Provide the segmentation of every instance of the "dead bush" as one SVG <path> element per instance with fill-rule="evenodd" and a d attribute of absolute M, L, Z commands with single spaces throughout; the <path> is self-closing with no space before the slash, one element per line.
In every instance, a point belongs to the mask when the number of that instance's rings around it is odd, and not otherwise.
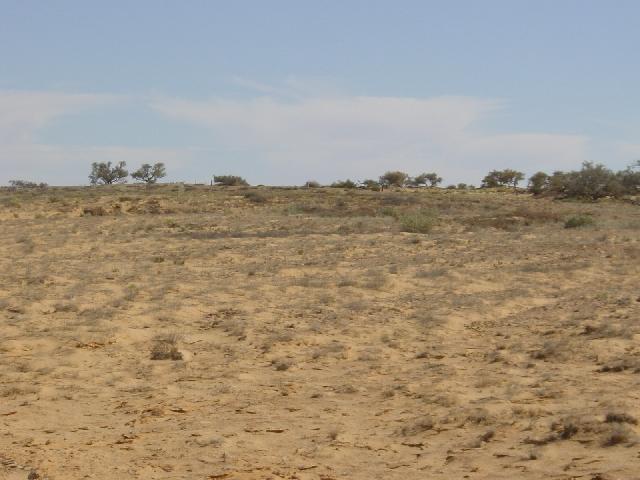
<path fill-rule="evenodd" d="M 83 215 L 100 216 L 104 216 L 108 214 L 103 206 L 86 206 L 84 207 L 83 208 Z"/>
<path fill-rule="evenodd" d="M 173 333 L 169 335 L 164 335 L 156 337 L 152 346 L 150 356 L 151 360 L 183 360 L 183 355 L 177 348 L 179 337 Z"/>

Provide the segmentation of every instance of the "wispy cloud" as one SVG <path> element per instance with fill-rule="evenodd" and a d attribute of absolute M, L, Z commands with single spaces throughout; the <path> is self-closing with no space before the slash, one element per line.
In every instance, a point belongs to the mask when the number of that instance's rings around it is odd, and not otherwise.
<path fill-rule="evenodd" d="M 448 96 L 424 99 L 397 97 L 324 97 L 289 100 L 270 96 L 242 100 L 212 99 L 201 102 L 176 98 L 156 98 L 151 106 L 162 115 L 209 128 L 217 143 L 234 150 L 241 149 L 272 166 L 284 181 L 301 181 L 301 174 L 290 173 L 297 170 L 305 175 L 323 178 L 370 176 L 389 168 L 399 168 L 414 172 L 434 169 L 452 179 L 474 181 L 489 168 L 505 166 L 529 170 L 573 167 L 585 158 L 588 141 L 584 136 L 529 132 L 511 133 L 489 133 L 482 130 L 483 124 L 497 110 L 508 108 L 501 100 Z"/>
<path fill-rule="evenodd" d="M 0 144 L 21 144 L 31 142 L 33 134 L 39 129 L 61 116 L 78 113 L 88 109 L 108 105 L 122 100 L 121 96 L 98 94 L 76 94 L 53 92 L 31 91 L 0 91 Z"/>
<path fill-rule="evenodd" d="M 92 94 L 31 91 L 0 91 L 0 173 L 0 183 L 13 178 L 24 178 L 37 181 L 45 181 L 52 184 L 86 183 L 86 174 L 91 161 L 126 161 L 132 164 L 163 161 L 176 167 L 189 158 L 189 152 L 184 149 L 136 148 L 125 146 L 109 146 L 99 145 L 91 146 L 57 145 L 39 144 L 33 140 L 38 131 L 55 122 L 58 118 L 68 115 L 80 115 L 86 111 L 103 108 L 117 104 L 132 101 L 130 97 L 105 94 Z"/>
<path fill-rule="evenodd" d="M 516 167 L 527 172 L 573 168 L 589 157 L 590 141 L 586 136 L 537 132 L 495 132 L 485 128 L 496 112 L 508 110 L 508 104 L 502 100 L 455 96 L 423 98 L 359 96 L 304 93 L 304 88 L 273 87 L 246 81 L 245 86 L 269 95 L 240 99 L 216 98 L 200 101 L 162 96 L 133 98 L 112 95 L 47 92 L 0 91 L 0 147 L 1 181 L 20 176 L 57 183 L 83 183 L 88 163 L 95 161 L 123 160 L 131 163 L 163 161 L 180 177 L 187 176 L 207 177 L 212 169 L 255 174 L 253 181 L 268 183 L 299 183 L 309 178 L 325 181 L 345 177 L 360 179 L 376 176 L 388 169 L 402 169 L 412 173 L 434 169 L 451 182 L 476 182 L 491 168 Z M 66 115 L 77 115 L 80 122 L 85 111 L 108 108 L 120 101 L 130 108 L 152 108 L 160 122 L 167 119 L 208 129 L 211 137 L 200 137 L 200 143 L 176 144 L 174 148 L 135 148 L 124 145 L 63 146 L 38 144 L 35 140 L 38 131 Z M 619 145 L 619 155 L 635 155 L 637 145 Z"/>
<path fill-rule="evenodd" d="M 11 159 L 11 163 L 4 168 L 2 174 L 7 177 L 0 178 L 0 182 L 15 178 L 21 178 L 36 181 L 43 181 L 53 185 L 78 184 L 88 183 L 87 176 L 91 162 L 110 161 L 114 162 L 125 161 L 131 166 L 147 163 L 163 162 L 175 169 L 180 167 L 188 158 L 190 152 L 180 149 L 152 148 L 138 148 L 122 146 L 64 146 L 33 144 L 28 143 L 19 145 L 0 145 L 0 159 Z"/>

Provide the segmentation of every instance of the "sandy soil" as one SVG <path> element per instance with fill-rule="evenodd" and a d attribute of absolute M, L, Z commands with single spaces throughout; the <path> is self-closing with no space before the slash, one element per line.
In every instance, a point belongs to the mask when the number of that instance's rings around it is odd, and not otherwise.
<path fill-rule="evenodd" d="M 640 334 L 640 207 L 606 201 L 596 204 L 556 202 L 508 193 L 438 191 L 366 192 L 331 189 L 218 189 L 165 186 L 147 190 L 138 187 L 51 189 L 41 192 L 0 191 L 0 478 L 15 479 L 251 479 L 640 479 Z M 411 234 L 406 214 L 432 219 L 433 227 Z M 573 215 L 589 215 L 594 224 L 567 230 L 563 222 Z"/>

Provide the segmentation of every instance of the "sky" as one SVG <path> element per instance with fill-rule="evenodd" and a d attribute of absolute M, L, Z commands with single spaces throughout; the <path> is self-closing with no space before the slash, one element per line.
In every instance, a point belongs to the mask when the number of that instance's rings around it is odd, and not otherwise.
<path fill-rule="evenodd" d="M 640 65 L 638 61 L 640 2 L 636 0 L 276 0 L 190 1 L 0 0 L 0 186 L 15 178 L 61 185 L 87 185 L 91 162 L 125 161 L 131 171 L 143 163 L 165 162 L 168 175 L 165 180 L 208 183 L 213 175 L 232 174 L 244 176 L 251 184 L 298 185 L 312 179 L 324 183 L 346 178 L 357 180 L 377 177 L 388 170 L 402 170 L 414 175 L 435 170 L 449 184 L 464 182 L 478 185 L 482 177 L 491 169 L 513 168 L 526 172 L 578 169 L 583 161 L 594 161 L 620 170 L 640 158 Z"/>

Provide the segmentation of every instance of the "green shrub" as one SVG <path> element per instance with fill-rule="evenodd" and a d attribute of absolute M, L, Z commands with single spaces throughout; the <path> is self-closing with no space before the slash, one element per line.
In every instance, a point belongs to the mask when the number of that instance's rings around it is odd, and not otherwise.
<path fill-rule="evenodd" d="M 402 231 L 412 233 L 429 233 L 434 225 L 435 223 L 435 218 L 431 212 L 420 211 L 403 214 L 399 218 L 400 225 Z"/>
<path fill-rule="evenodd" d="M 377 181 L 370 179 L 365 179 L 361 184 L 362 188 L 373 191 L 380 191 L 381 187 L 380 183 Z"/>
<path fill-rule="evenodd" d="M 594 224 L 594 220 L 591 216 L 583 215 L 577 215 L 571 217 L 566 220 L 565 224 L 565 228 L 577 228 Z"/>
<path fill-rule="evenodd" d="M 539 171 L 533 175 L 529 178 L 528 191 L 535 195 L 540 195 L 547 191 L 549 187 L 550 177 L 544 172 Z"/>
<path fill-rule="evenodd" d="M 399 171 L 389 171 L 382 175 L 379 180 L 380 185 L 388 187 L 393 186 L 398 187 L 402 187 L 406 185 L 409 178 L 409 176 L 407 173 Z"/>
<path fill-rule="evenodd" d="M 584 162 L 580 171 L 561 172 L 555 172 L 549 177 L 547 190 L 551 193 L 557 196 L 567 198 L 577 198 L 595 200 L 608 196 L 615 197 L 619 196 L 624 193 L 624 187 L 620 180 L 622 179 L 628 183 L 633 181 L 632 177 L 624 178 L 622 174 L 617 174 L 600 164 L 594 164 L 590 162 Z"/>
<path fill-rule="evenodd" d="M 332 188 L 337 188 L 354 189 L 358 186 L 357 185 L 356 183 L 349 179 L 346 180 L 333 182 L 331 185 Z"/>
<path fill-rule="evenodd" d="M 239 176 L 227 175 L 222 175 L 218 176 L 214 176 L 213 179 L 215 184 L 225 186 L 249 186 L 248 182 L 243 178 Z"/>
<path fill-rule="evenodd" d="M 262 193 L 260 192 L 255 191 L 251 191 L 244 194 L 244 198 L 245 198 L 253 203 L 261 204 L 263 203 L 267 203 L 268 199 L 268 197 Z"/>

